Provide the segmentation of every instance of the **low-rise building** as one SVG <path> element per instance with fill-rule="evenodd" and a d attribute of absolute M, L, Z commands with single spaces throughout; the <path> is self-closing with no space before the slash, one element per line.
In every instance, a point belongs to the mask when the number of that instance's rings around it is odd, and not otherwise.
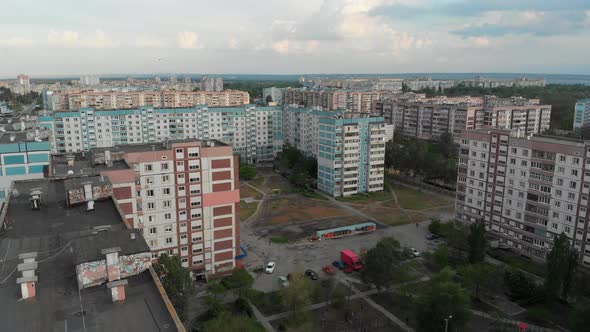
<path fill-rule="evenodd" d="M 575 109 L 573 125 L 573 131 L 578 137 L 583 135 L 587 133 L 590 128 L 590 98 L 588 99 L 578 100 L 575 105 Z"/>

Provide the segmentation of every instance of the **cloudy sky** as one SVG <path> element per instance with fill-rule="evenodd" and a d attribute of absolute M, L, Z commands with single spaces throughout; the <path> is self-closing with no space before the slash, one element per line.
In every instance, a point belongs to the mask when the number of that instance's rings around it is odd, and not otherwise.
<path fill-rule="evenodd" d="M 590 0 L 207 0 L 104 0 L 96 1 L 62 0 L 45 1 L 31 0 L 3 0 L 0 15 L 0 77 L 12 77 L 22 72 L 33 76 L 124 73 L 255 73 L 278 74 L 321 73 L 475 72 L 520 72 L 590 74 Z"/>

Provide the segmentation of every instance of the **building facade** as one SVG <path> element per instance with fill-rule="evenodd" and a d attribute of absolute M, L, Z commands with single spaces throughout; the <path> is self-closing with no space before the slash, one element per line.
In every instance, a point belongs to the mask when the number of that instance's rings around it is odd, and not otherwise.
<path fill-rule="evenodd" d="M 214 92 L 220 92 L 224 90 L 223 79 L 224 78 L 218 77 L 214 77 L 202 76 L 200 82 L 200 87 L 201 91 Z"/>
<path fill-rule="evenodd" d="M 98 110 L 121 109 L 131 109 L 146 106 L 150 106 L 156 108 L 181 108 L 192 107 L 196 105 L 204 105 L 222 107 L 241 106 L 249 103 L 249 94 L 244 91 L 237 91 L 230 90 L 221 92 L 209 91 L 148 91 L 126 92 L 101 92 L 97 91 L 85 92 L 69 91 L 52 93 L 51 100 L 49 100 L 47 105 L 49 109 L 57 112 L 62 111 L 77 111 L 83 108 L 93 108 Z"/>
<path fill-rule="evenodd" d="M 575 112 L 574 116 L 573 129 L 576 135 L 579 136 L 583 134 L 583 132 L 587 130 L 590 123 L 590 99 L 583 99 L 577 101 L 575 105 Z"/>
<path fill-rule="evenodd" d="M 327 110 L 344 110 L 355 113 L 371 113 L 372 103 L 393 93 L 390 91 L 371 91 L 337 90 L 311 90 L 286 88 L 282 90 L 282 103 L 285 105 L 298 105 L 308 107 L 318 107 Z"/>
<path fill-rule="evenodd" d="M 87 86 L 92 86 L 99 85 L 100 83 L 100 79 L 98 76 L 90 75 L 85 75 L 80 77 L 80 85 Z"/>
<path fill-rule="evenodd" d="M 38 141 L 31 140 L 27 141 L 21 134 L 17 135 L 6 134 L 0 137 L 0 202 L 4 201 L 8 194 L 13 181 L 35 179 L 39 179 L 44 177 L 49 163 L 50 148 L 50 144 L 48 140 Z"/>
<path fill-rule="evenodd" d="M 281 106 L 282 102 L 282 88 L 271 87 L 269 88 L 264 88 L 262 98 L 263 96 L 263 102 L 267 103 L 266 102 L 270 96 L 272 102 L 274 102 Z"/>
<path fill-rule="evenodd" d="M 124 110 L 97 110 L 84 108 L 76 112 L 54 112 L 54 140 L 56 144 L 56 151 L 61 153 L 85 151 L 97 147 L 107 147 L 130 144 L 160 142 L 177 139 L 195 139 L 204 140 L 215 139 L 233 146 L 236 153 L 240 154 L 244 162 L 255 163 L 272 160 L 282 148 L 282 110 L 276 107 L 257 107 L 249 105 L 248 106 L 225 108 L 211 108 L 200 106 L 189 108 L 167 108 L 157 109 L 152 107 Z"/>
<path fill-rule="evenodd" d="M 494 128 L 509 129 L 526 134 L 539 134 L 550 128 L 551 105 L 540 105 L 538 100 L 531 100 L 519 97 L 505 98 L 498 98 L 494 96 L 486 96 L 481 99 L 442 99 L 438 98 L 398 99 L 381 100 L 373 104 L 373 112 L 384 117 L 386 123 L 394 125 L 396 131 L 406 136 L 415 137 L 422 139 L 437 139 L 444 133 L 451 133 L 458 141 L 464 131 L 483 128 Z"/>
<path fill-rule="evenodd" d="M 384 180 L 384 163 L 386 136 L 383 118 L 374 117 L 350 118 L 320 117 L 319 121 L 318 144 L 318 189 L 328 193 L 335 197 L 352 195 L 357 193 L 382 191 Z"/>
<path fill-rule="evenodd" d="M 551 249 L 553 239 L 564 232 L 572 241 L 572 245 L 580 252 L 580 260 L 585 265 L 590 265 L 590 239 L 588 233 L 590 182 L 590 145 L 586 141 L 541 136 L 517 137 L 513 131 L 492 129 L 487 130 L 465 131 L 461 140 L 457 184 L 456 213 L 457 219 L 467 223 L 483 221 L 492 236 L 522 254 L 537 259 L 545 259 Z"/>

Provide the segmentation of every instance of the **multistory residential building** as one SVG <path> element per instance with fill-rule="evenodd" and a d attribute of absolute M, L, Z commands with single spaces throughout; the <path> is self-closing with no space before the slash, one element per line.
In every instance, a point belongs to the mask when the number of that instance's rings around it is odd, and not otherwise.
<path fill-rule="evenodd" d="M 220 92 L 224 90 L 223 85 L 223 78 L 219 77 L 214 77 L 202 76 L 200 81 L 201 87 L 201 91 L 209 91 Z"/>
<path fill-rule="evenodd" d="M 130 228 L 139 229 L 150 248 L 152 261 L 163 253 L 180 256 L 182 266 L 190 269 L 194 276 L 226 274 L 235 268 L 235 256 L 239 255 L 239 206 L 238 157 L 234 156 L 231 146 L 215 140 L 202 141 L 188 140 L 179 140 L 160 143 L 124 145 L 114 147 L 93 149 L 84 154 L 57 155 L 53 157 L 51 176 L 77 179 L 85 175 L 99 175 L 109 180 L 112 185 L 113 198 L 126 223 Z"/>
<path fill-rule="evenodd" d="M 282 110 L 277 107 L 257 107 L 248 104 L 247 106 L 227 108 L 223 107 L 211 108 L 200 106 L 191 108 L 157 109 L 152 107 L 124 110 L 98 110 L 83 108 L 76 112 L 54 112 L 54 139 L 57 153 L 86 151 L 96 147 L 108 147 L 129 144 L 161 142 L 171 139 L 198 139 L 203 140 L 216 139 L 233 146 L 235 152 L 241 156 L 244 162 L 255 163 L 272 160 L 282 148 Z"/>
<path fill-rule="evenodd" d="M 17 75 L 17 79 L 16 86 L 13 87 L 14 93 L 19 94 L 25 94 L 30 92 L 31 90 L 30 78 L 29 76 L 24 74 Z"/>
<path fill-rule="evenodd" d="M 80 77 L 80 85 L 87 86 L 92 86 L 99 85 L 100 83 L 100 79 L 98 76 L 90 75 L 85 75 Z"/>
<path fill-rule="evenodd" d="M 575 105 L 575 111 L 573 125 L 573 130 L 577 136 L 581 136 L 582 134 L 586 134 L 590 126 L 590 99 L 586 99 L 578 100 Z"/>
<path fill-rule="evenodd" d="M 319 119 L 318 170 L 318 189 L 337 197 L 342 196 L 348 196 L 359 193 L 382 191 L 384 183 L 384 164 L 386 136 L 383 118 L 375 117 L 359 117 L 353 118 L 323 117 Z"/>
<path fill-rule="evenodd" d="M 472 98 L 468 97 L 458 98 L 410 98 L 381 100 L 373 103 L 373 113 L 383 116 L 386 123 L 394 125 L 396 131 L 406 136 L 415 137 L 423 139 L 437 139 L 444 133 L 450 133 L 454 136 L 455 140 L 459 140 L 463 131 L 484 128 L 494 128 L 511 129 L 526 134 L 538 134 L 550 128 L 551 105 L 540 105 L 539 100 L 518 97 L 506 98 L 500 98 L 493 96 L 486 96 L 482 98 Z"/>
<path fill-rule="evenodd" d="M 263 102 L 267 103 L 267 101 L 270 96 L 270 101 L 276 103 L 279 105 L 283 104 L 282 103 L 282 88 L 271 87 L 269 88 L 264 88 L 262 98 L 263 96 Z"/>
<path fill-rule="evenodd" d="M 153 91 L 119 92 L 75 91 L 54 92 L 48 105 L 49 109 L 57 112 L 62 111 L 76 111 L 82 108 L 93 108 L 99 110 L 106 109 L 131 109 L 146 106 L 151 106 L 155 108 L 171 108 L 192 107 L 196 105 L 204 105 L 220 107 L 239 106 L 244 105 L 249 103 L 249 94 L 244 91 L 235 91 L 230 90 L 221 92 L 189 91 Z"/>
<path fill-rule="evenodd" d="M 183 83 L 186 84 L 190 84 L 191 82 L 191 77 L 189 76 L 185 76 L 183 79 Z"/>
<path fill-rule="evenodd" d="M 325 110 L 344 110 L 355 113 L 371 113 L 372 103 L 393 93 L 390 91 L 371 91 L 337 90 L 314 90 L 285 88 L 287 89 L 282 89 L 282 103 L 285 105 L 299 105 L 307 107 L 319 107 Z"/>
<path fill-rule="evenodd" d="M 25 132 L 18 132 L 10 133 L 0 132 L 0 204 L 8 196 L 11 185 L 14 181 L 36 179 L 43 178 L 49 163 L 50 147 L 50 143 L 47 137 L 41 139 L 37 138 L 33 135 L 29 135 Z"/>
<path fill-rule="evenodd" d="M 387 135 L 383 118 L 349 114 L 339 111 L 334 112 L 318 111 L 302 108 L 286 108 L 283 115 L 283 132 L 284 142 L 297 148 L 307 155 L 317 158 L 318 162 L 318 189 L 328 193 L 336 197 L 383 190 L 385 145 Z"/>
<path fill-rule="evenodd" d="M 512 87 L 545 87 L 545 78 L 532 78 L 522 77 L 509 80 L 503 79 L 505 80 L 484 78 L 483 76 L 478 76 L 472 79 L 467 79 L 461 80 L 457 83 L 469 87 L 492 88 L 505 86 Z"/>
<path fill-rule="evenodd" d="M 445 89 L 453 87 L 455 84 L 455 82 L 451 80 L 442 81 L 444 80 L 434 80 L 430 77 L 417 77 L 412 79 L 406 79 L 402 82 L 409 90 L 413 91 L 417 91 L 425 89 L 432 89 L 438 91 L 444 91 Z"/>
<path fill-rule="evenodd" d="M 481 129 L 463 132 L 460 148 L 457 184 L 456 215 L 458 220 L 468 223 L 483 221 L 490 234 L 502 244 L 512 248 L 522 254 L 537 259 L 545 259 L 551 248 L 554 237 L 564 233 L 572 240 L 572 244 L 580 253 L 580 260 L 585 265 L 590 265 L 590 239 L 588 233 L 590 182 L 590 170 L 586 169 L 590 161 L 590 144 L 586 141 L 562 138 L 539 136 L 519 136 L 513 131 L 493 129 Z"/>

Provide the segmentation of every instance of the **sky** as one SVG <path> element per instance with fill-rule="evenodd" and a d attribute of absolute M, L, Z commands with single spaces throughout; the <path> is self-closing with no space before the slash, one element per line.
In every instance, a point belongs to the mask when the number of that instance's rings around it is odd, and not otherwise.
<path fill-rule="evenodd" d="M 69 0 L 3 0 L 0 15 L 0 77 L 14 77 L 22 72 L 34 77 L 91 74 L 194 73 L 222 74 L 227 73 L 292 74 L 323 73 L 494 72 L 590 74 L 590 0 L 214 0 L 109 0 L 91 1 Z"/>

